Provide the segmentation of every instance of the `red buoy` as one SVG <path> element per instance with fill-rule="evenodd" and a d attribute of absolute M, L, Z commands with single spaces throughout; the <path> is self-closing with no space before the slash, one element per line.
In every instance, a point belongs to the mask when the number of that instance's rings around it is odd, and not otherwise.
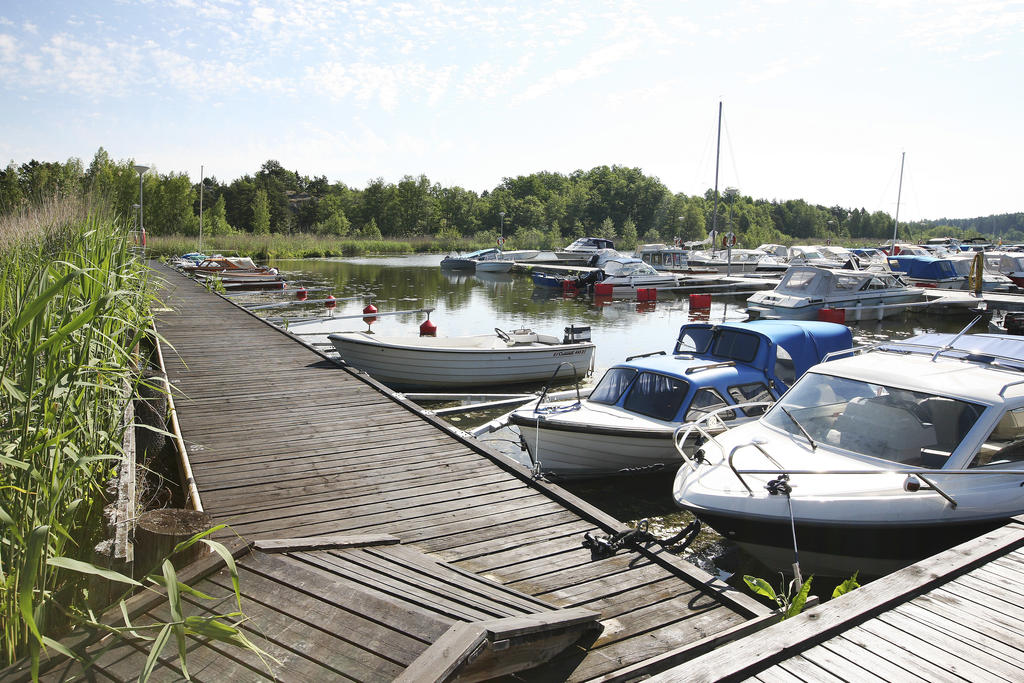
<path fill-rule="evenodd" d="M 370 315 L 378 312 L 378 309 L 372 304 L 368 304 L 362 311 L 364 315 L 363 322 L 369 325 L 373 323 L 377 320 L 376 316 Z"/>
<path fill-rule="evenodd" d="M 817 319 L 820 321 L 838 323 L 845 323 L 845 309 L 840 308 L 836 309 L 830 308 L 822 308 L 817 311 Z"/>
<path fill-rule="evenodd" d="M 307 291 L 304 287 L 300 287 L 296 292 L 296 300 L 303 301 L 307 299 Z"/>
<path fill-rule="evenodd" d="M 689 304 L 691 309 L 709 309 L 711 306 L 711 294 L 689 294 Z"/>
<path fill-rule="evenodd" d="M 336 301 L 334 295 L 328 295 L 328 296 L 325 302 L 325 308 L 334 308 L 336 305 Z"/>
<path fill-rule="evenodd" d="M 424 322 L 419 325 L 420 336 L 428 336 L 437 337 L 437 328 L 435 324 L 428 318 Z"/>

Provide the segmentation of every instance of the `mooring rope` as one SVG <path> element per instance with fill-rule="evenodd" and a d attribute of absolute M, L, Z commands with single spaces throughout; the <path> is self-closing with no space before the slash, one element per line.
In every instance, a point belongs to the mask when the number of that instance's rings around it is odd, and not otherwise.
<path fill-rule="evenodd" d="M 667 539 L 660 539 L 649 532 L 649 520 L 645 518 L 640 520 L 635 528 L 601 536 L 595 535 L 588 532 L 583 535 L 582 547 L 590 549 L 592 561 L 613 556 L 621 549 L 626 548 L 637 550 L 647 550 L 652 544 L 656 543 L 664 549 L 671 549 L 678 553 L 686 549 L 696 538 L 701 528 L 700 520 L 695 519 L 675 535 Z M 637 561 L 640 556 L 631 561 L 630 565 Z"/>
<path fill-rule="evenodd" d="M 793 571 L 798 586 L 802 586 L 802 577 L 800 568 L 799 553 L 795 530 L 795 520 L 792 505 L 792 501 L 791 496 L 792 488 L 789 482 L 789 474 L 781 474 L 778 479 L 769 481 L 766 485 L 766 489 L 770 495 L 777 495 L 781 494 L 785 496 L 787 501 L 791 527 L 794 555 Z"/>

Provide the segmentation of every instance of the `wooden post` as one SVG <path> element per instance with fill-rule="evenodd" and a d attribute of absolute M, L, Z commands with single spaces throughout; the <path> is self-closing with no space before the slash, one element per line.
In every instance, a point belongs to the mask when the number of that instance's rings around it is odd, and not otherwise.
<path fill-rule="evenodd" d="M 160 566 L 164 558 L 168 557 L 176 545 L 211 527 L 213 518 L 205 512 L 185 509 L 168 508 L 144 512 L 138 519 L 135 530 L 134 545 L 134 578 L 140 579 Z M 196 543 L 189 548 L 171 557 L 172 562 L 178 571 L 202 556 L 207 546 L 201 543 Z"/>

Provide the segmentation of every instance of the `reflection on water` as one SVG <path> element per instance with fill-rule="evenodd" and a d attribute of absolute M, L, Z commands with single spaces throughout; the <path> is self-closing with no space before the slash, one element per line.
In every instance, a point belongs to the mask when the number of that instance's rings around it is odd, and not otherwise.
<path fill-rule="evenodd" d="M 680 325 L 695 320 L 745 320 L 745 296 L 712 295 L 711 309 L 690 311 L 687 295 L 661 291 L 656 302 L 643 302 L 582 294 L 565 296 L 559 289 L 535 287 L 528 275 L 443 271 L 438 267 L 441 257 L 434 254 L 405 257 L 300 260 L 281 260 L 273 263 L 292 283 L 329 288 L 336 298 L 357 297 L 337 304 L 335 315 L 358 314 L 371 299 L 380 312 L 435 308 L 430 319 L 437 325 L 439 337 L 486 333 L 496 327 L 506 329 L 529 328 L 559 337 L 567 325 L 590 325 L 595 346 L 596 376 L 609 366 L 631 355 L 672 348 Z M 690 521 L 689 514 L 676 511 L 671 495 L 672 472 L 633 480 L 603 480 L 566 484 L 566 488 L 618 518 L 627 521 L 650 517 L 652 530 L 660 537 L 672 536 Z M 904 316 L 851 324 L 857 346 L 929 332 L 956 332 L 966 324 L 964 317 L 909 313 Z M 689 558 L 712 572 L 716 567 L 727 572 L 751 573 L 771 578 L 754 560 L 736 551 L 711 531 L 702 535 L 694 545 L 696 556 Z M 425 316 L 422 312 L 381 317 L 372 325 L 374 332 L 390 335 L 415 335 Z M 525 463 L 527 459 L 508 432 L 487 437 L 493 446 Z M 449 418 L 464 430 L 496 417 L 483 413 Z M 321 303 L 290 307 L 289 315 L 328 315 Z M 251 300 L 267 301 L 290 296 L 286 293 L 250 293 Z M 342 329 L 362 330 L 366 327 L 357 317 Z M 274 309 L 268 314 L 281 315 L 281 309 Z"/>

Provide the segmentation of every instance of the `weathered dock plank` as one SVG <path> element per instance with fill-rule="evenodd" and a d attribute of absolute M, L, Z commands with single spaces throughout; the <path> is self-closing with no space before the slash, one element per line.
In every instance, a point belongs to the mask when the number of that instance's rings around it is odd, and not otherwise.
<path fill-rule="evenodd" d="M 1018 520 L 816 607 L 741 642 L 733 642 L 674 669 L 657 674 L 651 680 L 676 680 L 680 677 L 696 681 L 739 680 L 755 677 L 759 680 L 782 680 L 793 674 L 805 680 L 825 680 L 811 664 L 844 680 L 869 680 L 872 675 L 887 680 L 1018 680 L 1024 667 L 1024 642 L 1021 625 L 1024 621 L 1024 605 L 1019 587 L 1024 583 L 1024 566 L 1017 563 L 1024 545 L 1024 524 Z"/>

